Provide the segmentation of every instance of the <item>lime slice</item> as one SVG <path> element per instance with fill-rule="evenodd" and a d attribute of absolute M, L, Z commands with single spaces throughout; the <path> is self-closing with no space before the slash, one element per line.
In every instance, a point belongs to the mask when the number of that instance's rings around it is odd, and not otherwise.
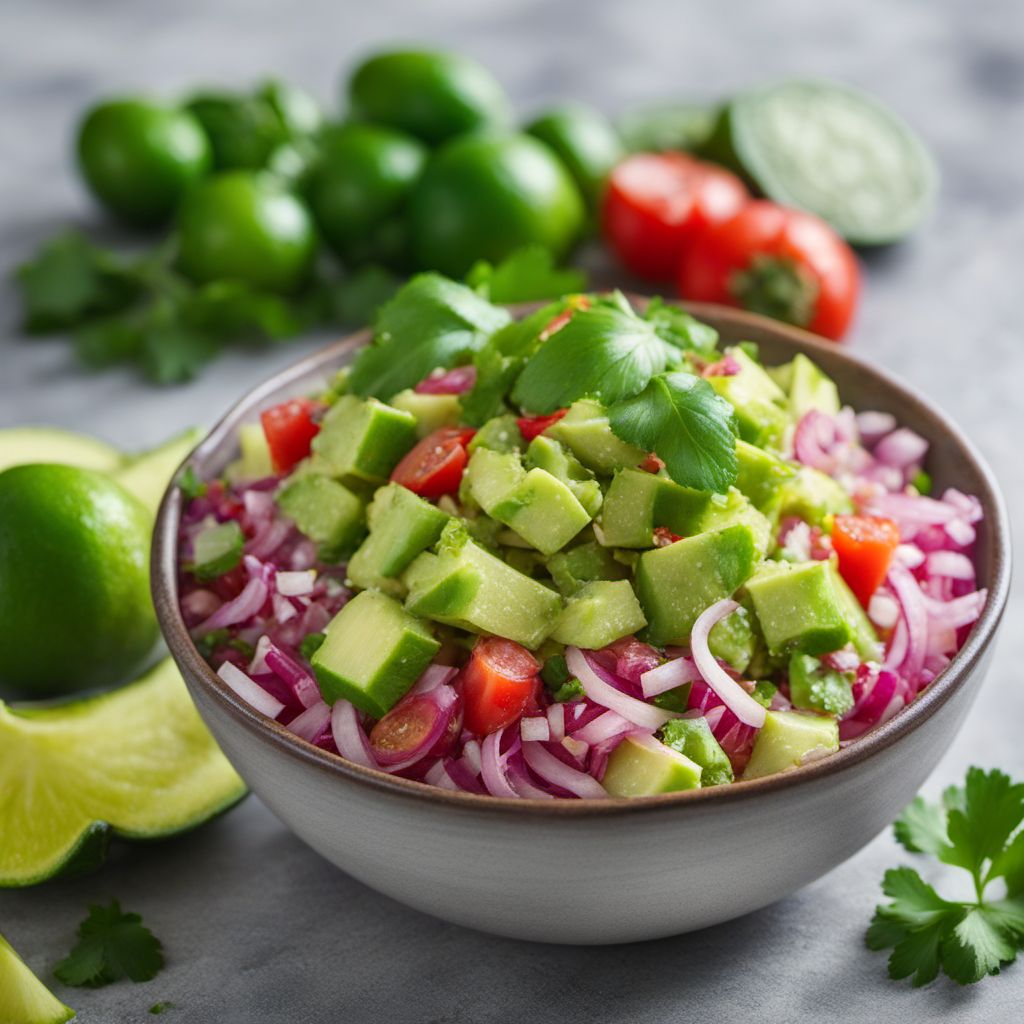
<path fill-rule="evenodd" d="M 632 152 L 661 152 L 673 150 L 698 151 L 706 144 L 714 127 L 718 110 L 706 105 L 681 100 L 653 105 L 628 112 L 620 116 L 616 123 L 616 127 L 627 149 Z"/>
<path fill-rule="evenodd" d="M 192 829 L 234 805 L 245 795 L 245 787 L 204 726 L 172 661 L 167 659 L 133 684 L 112 692 L 55 706 L 12 709 L 0 702 L 0 836 L 0 887 L 27 886 L 66 871 L 84 871 L 101 864 L 111 834 L 128 839 L 157 839 Z"/>
<path fill-rule="evenodd" d="M 821 81 L 788 81 L 740 94 L 730 103 L 716 129 L 711 149 L 733 164 L 771 200 L 815 213 L 830 223 L 845 238 L 853 244 L 872 245 L 891 243 L 911 232 L 931 209 L 938 181 L 936 164 L 918 137 L 900 117 L 875 100 L 849 87 Z"/>
<path fill-rule="evenodd" d="M 111 446 L 98 439 L 53 427 L 17 427 L 0 430 L 0 471 L 16 465 L 35 463 L 60 463 L 82 468 L 108 472 L 118 469 L 124 461 L 122 454 Z"/>
<path fill-rule="evenodd" d="M 0 1021 L 16 1024 L 63 1024 L 75 1017 L 75 1011 L 60 1002 L 37 978 L 2 935 L 0 935 Z"/>
<path fill-rule="evenodd" d="M 163 495 L 179 465 L 204 436 L 204 431 L 199 428 L 190 428 L 156 448 L 129 459 L 123 466 L 112 473 L 113 478 L 135 496 L 155 515 Z"/>

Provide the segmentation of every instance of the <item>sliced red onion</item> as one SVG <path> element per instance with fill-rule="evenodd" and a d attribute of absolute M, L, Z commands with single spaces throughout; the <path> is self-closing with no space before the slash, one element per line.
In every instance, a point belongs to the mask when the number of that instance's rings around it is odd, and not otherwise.
<path fill-rule="evenodd" d="M 332 732 L 339 754 L 354 763 L 370 768 L 378 768 L 371 747 L 356 710 L 350 702 L 340 699 L 333 705 L 331 718 Z"/>
<path fill-rule="evenodd" d="M 983 508 L 978 498 L 964 493 L 955 488 L 947 488 L 942 497 L 942 501 L 956 509 L 965 521 L 972 524 L 981 521 L 983 517 Z"/>
<path fill-rule="evenodd" d="M 475 385 L 477 373 L 475 365 L 467 365 L 442 372 L 436 371 L 417 384 L 414 389 L 417 394 L 462 394 L 471 390 Z"/>
<path fill-rule="evenodd" d="M 523 757 L 530 768 L 542 781 L 565 790 L 581 798 L 602 798 L 608 795 L 603 786 L 591 776 L 583 772 L 572 768 L 548 751 L 540 742 L 523 742 Z"/>
<path fill-rule="evenodd" d="M 287 729 L 311 743 L 324 729 L 330 723 L 331 715 L 331 708 L 321 700 L 308 708 L 287 724 Z"/>
<path fill-rule="evenodd" d="M 602 742 L 614 736 L 635 731 L 637 726 L 616 712 L 610 710 L 605 712 L 574 733 L 571 739 L 588 744 L 594 744 Z"/>
<path fill-rule="evenodd" d="M 559 742 L 565 738 L 565 705 L 562 703 L 556 703 L 549 706 L 546 713 L 549 725 L 549 734 L 551 739 Z"/>
<path fill-rule="evenodd" d="M 259 613 L 268 598 L 268 585 L 261 579 L 257 577 L 249 580 L 236 598 L 225 603 L 199 626 L 193 632 L 201 635 L 246 621 Z"/>
<path fill-rule="evenodd" d="M 230 662 L 225 661 L 220 667 L 217 674 L 238 696 L 256 710 L 272 719 L 276 719 L 283 709 L 284 705 L 255 682 L 251 678 Z"/>
<path fill-rule="evenodd" d="M 266 652 L 270 648 L 271 644 L 270 638 L 265 635 L 261 635 L 256 642 L 253 656 L 248 667 L 248 673 L 253 676 L 262 673 L 269 672 L 266 662 Z"/>
<path fill-rule="evenodd" d="M 273 494 L 267 491 L 248 489 L 242 495 L 244 508 L 249 516 L 255 519 L 269 518 L 273 516 L 276 508 Z"/>
<path fill-rule="evenodd" d="M 300 703 L 306 708 L 310 708 L 322 699 L 318 685 L 313 677 L 302 664 L 271 643 L 266 648 L 263 655 L 267 668 L 281 678 L 291 689 Z"/>
<path fill-rule="evenodd" d="M 457 675 L 458 671 L 455 667 L 431 663 L 409 691 L 408 696 L 426 693 L 438 686 L 448 683 Z"/>
<path fill-rule="evenodd" d="M 897 546 L 894 556 L 895 560 L 911 569 L 916 569 L 924 563 L 926 555 L 916 544 L 902 543 Z"/>
<path fill-rule="evenodd" d="M 927 453 L 929 446 L 924 438 L 908 428 L 901 427 L 894 430 L 882 439 L 874 449 L 874 456 L 885 465 L 903 470 L 921 463 Z"/>
<path fill-rule="evenodd" d="M 271 594 L 271 601 L 275 619 L 279 624 L 283 624 L 298 616 L 299 612 L 292 602 L 278 594 Z"/>
<path fill-rule="evenodd" d="M 296 542 L 291 554 L 289 562 L 292 571 L 304 571 L 313 567 L 317 561 L 317 547 L 315 543 L 305 537 Z"/>
<path fill-rule="evenodd" d="M 509 781 L 520 798 L 531 799 L 553 799 L 555 795 L 536 786 L 530 778 L 521 754 L 516 758 L 509 761 L 508 777 Z"/>
<path fill-rule="evenodd" d="M 975 541 L 976 537 L 976 532 L 973 526 L 962 519 L 954 518 L 946 522 L 943 527 L 946 534 L 953 543 L 961 547 L 967 547 Z"/>
<path fill-rule="evenodd" d="M 269 521 L 260 525 L 252 538 L 246 542 L 245 549 L 246 553 L 255 558 L 263 560 L 268 559 L 288 538 L 292 529 L 292 525 L 288 520 L 278 519 Z"/>
<path fill-rule="evenodd" d="M 759 703 L 722 668 L 711 653 L 708 644 L 709 633 L 714 626 L 739 608 L 738 602 L 726 599 L 718 602 L 703 612 L 694 625 L 690 644 L 694 661 L 704 680 L 741 722 L 754 728 L 762 728 L 767 710 Z"/>
<path fill-rule="evenodd" d="M 871 597 L 867 611 L 872 622 L 881 629 L 890 629 L 895 626 L 899 618 L 900 611 L 898 601 L 888 593 L 878 592 Z"/>
<path fill-rule="evenodd" d="M 584 765 L 590 748 L 590 744 L 577 738 L 576 736 L 566 736 L 561 741 L 561 746 L 582 766 Z"/>
<path fill-rule="evenodd" d="M 463 743 L 462 754 L 473 774 L 480 775 L 482 770 L 482 750 L 480 742 L 474 739 L 470 739 Z"/>
<path fill-rule="evenodd" d="M 945 602 L 936 601 L 924 596 L 924 604 L 932 623 L 939 627 L 960 628 L 971 624 L 979 617 L 987 599 L 987 589 L 982 589 Z"/>
<path fill-rule="evenodd" d="M 933 576 L 940 576 L 962 581 L 973 582 L 975 578 L 975 570 L 972 562 L 965 554 L 949 551 L 935 551 L 928 554 L 925 561 L 926 571 Z"/>
<path fill-rule="evenodd" d="M 458 791 L 460 787 L 456 784 L 449 774 L 443 760 L 439 759 L 426 773 L 423 777 L 423 781 L 430 785 L 440 788 L 452 791 Z"/>
<path fill-rule="evenodd" d="M 181 609 L 187 625 L 193 625 L 206 619 L 213 615 L 222 604 L 221 599 L 211 591 L 203 589 L 199 589 L 186 594 L 181 600 Z"/>
<path fill-rule="evenodd" d="M 569 646 L 566 650 L 565 656 L 569 670 L 579 681 L 588 697 L 596 703 L 616 712 L 629 721 L 651 731 L 658 729 L 670 719 L 678 716 L 674 713 L 663 710 L 626 695 L 600 677 L 600 666 L 578 648 Z"/>
<path fill-rule="evenodd" d="M 281 595 L 287 597 L 296 597 L 312 593 L 316 583 L 316 570 L 309 569 L 304 571 L 280 571 L 276 573 L 275 581 L 277 592 Z"/>
<path fill-rule="evenodd" d="M 805 465 L 827 472 L 834 467 L 833 451 L 840 438 L 833 418 L 817 410 L 811 410 L 802 417 L 797 425 L 793 439 L 794 455 L 797 461 Z"/>
<path fill-rule="evenodd" d="M 701 678 L 700 673 L 692 659 L 688 657 L 679 657 L 644 673 L 641 677 L 641 686 L 644 697 L 650 698 Z"/>
<path fill-rule="evenodd" d="M 521 737 L 523 741 L 548 741 L 551 737 L 549 724 L 546 717 L 531 716 L 522 718 L 520 724 Z"/>
<path fill-rule="evenodd" d="M 868 410 L 860 413 L 856 416 L 858 431 L 863 444 L 870 446 L 874 444 L 897 427 L 897 420 L 895 416 L 885 412 Z"/>
<path fill-rule="evenodd" d="M 506 775 L 506 762 L 500 751 L 500 744 L 504 729 L 500 729 L 496 732 L 490 734 L 484 739 L 481 750 L 481 775 L 485 787 L 492 796 L 518 799 L 520 794 L 513 788 Z"/>
<path fill-rule="evenodd" d="M 957 510 L 947 504 L 926 496 L 901 493 L 883 493 L 873 497 L 871 503 L 872 511 L 896 519 L 901 526 L 906 523 L 922 526 L 933 525 L 942 525 L 957 517 Z"/>
<path fill-rule="evenodd" d="M 923 665 L 928 633 L 928 615 L 924 597 L 917 582 L 909 571 L 897 563 L 893 563 L 889 568 L 888 581 L 894 592 L 900 607 L 907 630 L 907 649 L 906 656 L 900 666 L 901 674 L 908 679 L 916 679 Z"/>

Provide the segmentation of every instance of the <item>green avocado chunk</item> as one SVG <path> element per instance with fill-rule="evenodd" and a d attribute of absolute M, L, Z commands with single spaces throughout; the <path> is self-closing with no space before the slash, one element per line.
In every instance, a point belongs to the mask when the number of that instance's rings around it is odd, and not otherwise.
<path fill-rule="evenodd" d="M 843 717 L 854 706 L 852 690 L 851 677 L 844 673 L 824 667 L 818 659 L 806 654 L 795 653 L 790 659 L 788 673 L 791 700 L 795 708 Z"/>
<path fill-rule="evenodd" d="M 581 463 L 600 475 L 608 476 L 618 469 L 638 466 L 648 454 L 620 439 L 612 432 L 605 408 L 596 401 L 584 399 L 574 403 L 565 416 L 545 430 L 547 436 L 567 446 Z"/>
<path fill-rule="evenodd" d="M 715 738 L 706 719 L 702 717 L 673 719 L 665 724 L 660 731 L 660 738 L 665 745 L 689 758 L 702 767 L 701 786 L 713 786 L 733 782 L 733 770 L 727 755 Z"/>
<path fill-rule="evenodd" d="M 328 477 L 313 473 L 303 473 L 290 478 L 276 494 L 276 501 L 282 513 L 294 521 L 301 532 L 319 545 L 321 558 L 325 561 L 343 560 L 356 546 L 365 532 L 364 507 L 362 500 L 341 483 Z"/>
<path fill-rule="evenodd" d="M 790 412 L 795 421 L 799 421 L 807 412 L 814 410 L 830 415 L 836 415 L 840 410 L 840 400 L 837 385 L 814 362 L 802 353 L 798 353 L 791 362 L 792 371 L 789 379 L 788 400 Z"/>
<path fill-rule="evenodd" d="M 530 442 L 526 452 L 525 461 L 527 468 L 537 468 L 545 470 L 567 485 L 591 517 L 597 515 L 603 503 L 603 494 L 600 486 L 592 472 L 582 465 L 576 457 L 557 441 L 543 435 L 539 435 Z"/>
<path fill-rule="evenodd" d="M 792 478 L 781 483 L 767 511 L 776 522 L 788 516 L 797 516 L 812 525 L 823 526 L 828 516 L 853 513 L 854 507 L 850 494 L 836 480 L 824 473 L 811 467 L 802 466 Z"/>
<path fill-rule="evenodd" d="M 734 525 L 743 525 L 748 527 L 754 540 L 756 558 L 759 560 L 766 555 L 773 542 L 771 521 L 757 509 L 748 498 L 735 488 L 730 488 L 727 494 L 710 495 L 708 503 L 699 523 L 699 532 L 718 531 Z"/>
<path fill-rule="evenodd" d="M 197 534 L 193 543 L 193 553 L 192 572 L 201 582 L 215 579 L 234 569 L 241 561 L 245 539 L 238 521 L 231 520 L 226 522 L 206 527 Z"/>
<path fill-rule="evenodd" d="M 795 475 L 796 470 L 774 455 L 743 440 L 738 440 L 736 447 L 738 466 L 736 488 L 747 497 L 756 508 L 763 512 L 770 512 L 780 486 Z"/>
<path fill-rule="evenodd" d="M 639 797 L 700 788 L 702 783 L 702 768 L 687 756 L 667 746 L 650 736 L 626 738 L 616 747 L 609 758 L 602 784 L 610 795 L 618 797 Z"/>
<path fill-rule="evenodd" d="M 401 577 L 410 591 L 405 605 L 410 612 L 474 632 L 503 636 L 534 650 L 550 634 L 562 609 L 562 601 L 558 594 L 513 568 L 472 541 L 463 525 L 453 520 L 444 529 L 435 554 L 427 551 L 418 556 Z"/>
<path fill-rule="evenodd" d="M 648 641 L 657 646 L 688 642 L 695 621 L 704 610 L 719 600 L 729 597 L 752 574 L 755 563 L 755 540 L 747 525 L 734 525 L 720 531 L 704 533 L 646 552 L 639 557 L 636 573 L 637 593 L 649 623 Z"/>
<path fill-rule="evenodd" d="M 403 609 L 400 603 L 387 595 L 374 591 L 363 591 L 351 599 L 327 626 L 325 640 L 313 656 L 311 663 L 325 701 L 333 705 L 338 699 L 346 699 L 359 709 L 377 718 L 382 717 L 411 687 L 430 663 L 440 646 L 427 625 Z"/>
<path fill-rule="evenodd" d="M 396 578 L 416 556 L 436 542 L 450 517 L 438 508 L 397 483 L 390 483 L 377 491 L 367 510 L 367 518 L 370 530 L 369 535 L 348 562 L 348 576 L 354 585 L 363 589 L 377 588 L 398 596 L 404 596 L 404 588 Z"/>
<path fill-rule="evenodd" d="M 416 420 L 416 436 L 421 439 L 443 427 L 458 425 L 461 419 L 461 403 L 458 395 L 448 394 L 420 394 L 411 389 L 406 389 L 393 396 L 389 403 L 394 408 L 412 415 Z"/>
<path fill-rule="evenodd" d="M 623 580 L 629 576 L 629 569 L 616 559 L 610 551 L 595 541 L 586 541 L 567 550 L 554 554 L 548 559 L 547 567 L 552 579 L 564 596 L 572 596 L 585 584 L 596 580 Z"/>
<path fill-rule="evenodd" d="M 758 732 L 750 759 L 742 775 L 743 780 L 756 779 L 798 767 L 812 754 L 820 751 L 831 752 L 838 750 L 839 743 L 838 724 L 835 718 L 799 712 L 768 711 L 764 725 Z"/>
<path fill-rule="evenodd" d="M 751 615 L 746 607 L 741 606 L 737 611 L 716 623 L 710 632 L 708 640 L 711 653 L 726 662 L 738 672 L 744 673 L 752 661 L 757 645 L 757 639 L 751 623 Z"/>
<path fill-rule="evenodd" d="M 468 444 L 467 449 L 471 455 L 480 449 L 487 449 L 499 452 L 509 453 L 521 450 L 525 443 L 517 423 L 516 417 L 509 413 L 490 419 L 483 424 Z"/>
<path fill-rule="evenodd" d="M 330 408 L 324 417 L 320 431 L 312 441 L 312 450 L 329 469 L 330 475 L 343 479 L 351 477 L 372 483 L 385 483 L 398 460 L 415 444 L 417 421 L 413 415 L 373 399 L 363 400 L 353 395 L 342 395 Z"/>
<path fill-rule="evenodd" d="M 595 581 L 586 583 L 576 595 L 570 598 L 551 635 L 556 642 L 587 649 L 600 649 L 623 637 L 636 633 L 648 623 L 628 580 L 613 581 Z"/>
<path fill-rule="evenodd" d="M 625 468 L 616 473 L 608 489 L 601 514 L 599 540 L 607 547 L 642 549 L 654 546 L 654 527 L 664 527 L 681 537 L 702 531 L 701 521 L 711 504 L 711 494 L 683 487 L 668 478 L 635 469 Z"/>
<path fill-rule="evenodd" d="M 727 348 L 728 354 L 740 365 L 740 371 L 735 375 L 710 377 L 709 382 L 716 392 L 728 401 L 735 409 L 741 438 L 759 447 L 777 448 L 787 427 L 791 422 L 785 394 L 762 367 L 740 347 Z"/>

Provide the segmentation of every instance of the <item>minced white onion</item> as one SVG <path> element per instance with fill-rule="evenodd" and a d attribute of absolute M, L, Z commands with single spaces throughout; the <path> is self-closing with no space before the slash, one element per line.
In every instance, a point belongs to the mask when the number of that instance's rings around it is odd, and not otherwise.
<path fill-rule="evenodd" d="M 279 571 L 275 578 L 276 587 L 279 594 L 286 597 L 296 597 L 309 594 L 315 588 L 316 572 L 313 568 L 305 571 Z"/>
<path fill-rule="evenodd" d="M 546 741 L 550 739 L 550 729 L 548 721 L 546 717 L 538 717 L 524 717 L 521 721 L 521 736 L 524 741 Z"/>

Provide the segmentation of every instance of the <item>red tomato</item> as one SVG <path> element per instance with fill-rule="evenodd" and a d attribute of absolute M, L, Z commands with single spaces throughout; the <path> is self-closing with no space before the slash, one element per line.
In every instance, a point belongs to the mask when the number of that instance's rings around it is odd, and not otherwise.
<path fill-rule="evenodd" d="M 437 704 L 428 693 L 405 697 L 382 717 L 373 727 L 369 735 L 370 744 L 379 761 L 386 765 L 394 764 L 411 757 L 425 745 L 438 722 L 439 712 Z M 446 729 L 428 750 L 423 751 L 424 756 L 436 756 L 448 753 L 461 732 L 462 720 L 461 707 L 457 705 Z"/>
<path fill-rule="evenodd" d="M 539 663 L 526 648 L 512 641 L 497 637 L 485 637 L 478 641 L 462 674 L 462 688 L 465 712 L 464 727 L 479 736 L 485 736 L 516 721 L 523 713 L 534 694 L 538 683 Z"/>
<path fill-rule="evenodd" d="M 564 417 L 568 410 L 560 409 L 553 413 L 545 416 L 517 418 L 517 425 L 525 441 L 529 442 L 541 434 L 549 427 Z"/>
<path fill-rule="evenodd" d="M 466 446 L 476 432 L 472 428 L 444 427 L 429 435 L 412 448 L 399 462 L 391 474 L 391 479 L 424 498 L 434 498 L 457 492 L 468 458 Z"/>
<path fill-rule="evenodd" d="M 308 398 L 296 398 L 272 407 L 261 413 L 261 421 L 275 471 L 279 473 L 288 472 L 300 461 L 310 454 L 312 440 L 320 430 L 320 425 L 313 420 L 313 414 L 320 406 Z"/>
<path fill-rule="evenodd" d="M 838 515 L 833 518 L 832 544 L 838 558 L 840 574 L 861 603 L 866 608 L 872 596 L 884 580 L 896 549 L 900 542 L 898 525 L 889 518 L 866 515 Z"/>
<path fill-rule="evenodd" d="M 552 318 L 539 334 L 539 341 L 545 341 L 569 323 L 576 311 L 590 309 L 590 299 L 584 295 L 569 296 L 567 308 Z"/>
<path fill-rule="evenodd" d="M 641 276 L 655 280 L 672 280 L 683 254 L 705 228 L 731 217 L 749 201 L 749 193 L 738 177 L 725 170 L 682 153 L 671 152 L 662 154 L 642 153 L 628 157 L 615 167 L 610 176 L 603 207 L 603 226 L 605 237 L 624 265 Z"/>
<path fill-rule="evenodd" d="M 649 453 L 641 463 L 638 468 L 649 473 L 656 474 L 666 467 L 663 460 L 654 453 Z"/>
<path fill-rule="evenodd" d="M 846 331 L 855 308 L 859 290 L 859 268 L 852 250 L 822 219 L 808 213 L 787 209 L 765 200 L 752 201 L 731 218 L 707 230 L 698 243 L 684 254 L 679 271 L 679 291 L 685 299 L 739 306 L 792 323 L 837 341 Z"/>

